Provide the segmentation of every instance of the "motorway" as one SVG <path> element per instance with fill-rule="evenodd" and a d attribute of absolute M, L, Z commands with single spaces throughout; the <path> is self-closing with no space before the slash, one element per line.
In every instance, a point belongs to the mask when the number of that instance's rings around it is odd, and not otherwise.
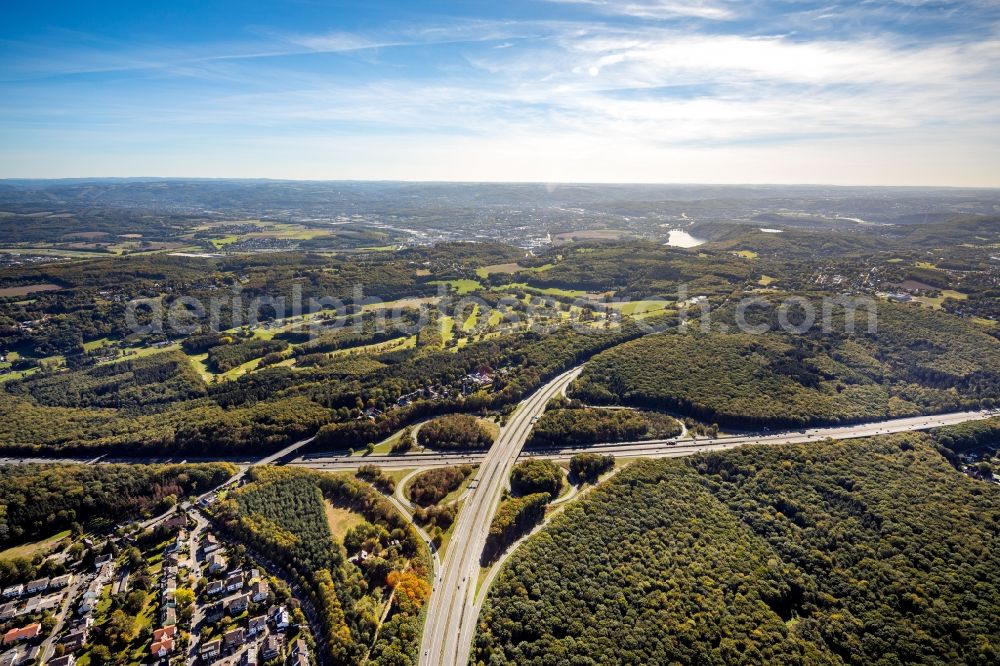
<path fill-rule="evenodd" d="M 565 461 L 580 452 L 606 453 L 622 457 L 679 457 L 705 452 L 725 450 L 746 445 L 776 445 L 806 443 L 830 438 L 837 439 L 863 438 L 878 435 L 926 430 L 973 420 L 982 420 L 991 416 L 989 411 L 967 411 L 929 416 L 911 417 L 843 426 L 823 427 L 781 432 L 732 435 L 713 439 L 682 437 L 673 439 L 591 444 L 567 447 L 524 450 L 520 457 L 541 457 Z M 364 464 L 374 464 L 386 469 L 423 468 L 464 464 L 481 464 L 491 452 L 419 453 L 399 455 L 356 456 L 317 454 L 295 459 L 288 464 L 328 471 L 355 469 Z"/>
<path fill-rule="evenodd" d="M 778 432 L 765 432 L 725 436 L 714 439 L 682 437 L 664 440 L 610 443 L 521 451 L 535 421 L 552 397 L 562 392 L 582 370 L 582 366 L 559 375 L 521 403 L 488 451 L 457 453 L 412 453 L 401 455 L 350 456 L 337 454 L 312 454 L 292 459 L 299 448 L 313 441 L 312 437 L 297 442 L 276 453 L 257 460 L 241 460 L 239 473 L 202 497 L 240 483 L 250 467 L 283 461 L 287 464 L 328 471 L 352 470 L 363 464 L 374 464 L 387 469 L 423 468 L 471 463 L 480 467 L 469 487 L 465 504 L 459 515 L 445 560 L 442 564 L 434 552 L 434 590 L 430 597 L 419 662 L 425 666 L 465 665 L 468 661 L 478 618 L 478 606 L 474 597 L 481 567 L 480 561 L 491 522 L 511 469 L 519 457 L 542 457 L 564 461 L 581 452 L 606 453 L 621 457 L 679 457 L 752 445 L 778 445 L 807 443 L 831 438 L 840 440 L 931 429 L 992 416 L 990 411 L 969 411 L 927 416 L 911 417 L 859 424 Z M 0 459 L 0 464 L 11 462 L 54 462 L 50 459 Z M 409 515 L 405 505 L 395 496 L 389 498 L 401 513 Z M 170 514 L 172 510 L 144 522 L 149 527 Z M 104 458 L 73 462 L 101 463 L 113 461 Z M 429 542 L 429 536 L 418 528 L 422 538 Z"/>
<path fill-rule="evenodd" d="M 502 429 L 495 443 L 482 459 L 479 470 L 470 485 L 470 492 L 456 524 L 454 534 L 443 565 L 443 572 L 437 577 L 429 603 L 421 648 L 420 663 L 428 666 L 467 665 L 477 619 L 474 595 L 480 569 L 480 558 L 484 548 L 491 520 L 510 472 L 535 421 L 551 398 L 562 392 L 581 371 L 581 366 L 558 376 L 524 401 Z"/>
<path fill-rule="evenodd" d="M 268 465 L 293 454 L 301 447 L 313 441 L 316 437 L 314 436 L 296 442 L 277 452 L 266 456 L 248 464 L 244 463 L 239 465 L 239 472 L 219 485 L 196 498 L 195 503 L 199 503 L 200 501 L 229 487 L 238 486 L 250 468 L 260 465 Z M 148 519 L 140 524 L 142 529 L 150 528 L 164 520 L 176 510 L 173 506 L 161 514 Z M 180 506 L 186 511 L 191 505 L 185 502 Z"/>

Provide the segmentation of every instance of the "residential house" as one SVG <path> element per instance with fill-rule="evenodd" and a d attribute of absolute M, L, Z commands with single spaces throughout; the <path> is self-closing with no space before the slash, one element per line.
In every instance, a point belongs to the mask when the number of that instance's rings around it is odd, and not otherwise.
<path fill-rule="evenodd" d="M 205 538 L 203 544 L 203 551 L 206 556 L 214 553 L 219 550 L 221 546 L 216 537 L 212 534 L 208 534 Z"/>
<path fill-rule="evenodd" d="M 49 578 L 46 577 L 29 582 L 25 587 L 26 594 L 34 594 L 47 590 L 49 585 Z"/>
<path fill-rule="evenodd" d="M 81 631 L 74 631 L 66 635 L 60 642 L 64 647 L 65 653 L 72 653 L 81 650 L 86 643 L 88 636 L 88 631 L 83 630 Z"/>
<path fill-rule="evenodd" d="M 76 659 L 72 654 L 68 654 L 61 657 L 50 659 L 46 662 L 47 666 L 72 666 L 76 663 Z"/>
<path fill-rule="evenodd" d="M 304 654 L 300 653 L 296 653 L 289 656 L 289 658 L 287 662 L 288 666 L 309 666 L 308 656 Z"/>
<path fill-rule="evenodd" d="M 13 648 L 0 655 L 0 666 L 15 666 L 18 662 L 20 655 L 20 653 L 17 648 Z"/>
<path fill-rule="evenodd" d="M 269 635 L 263 643 L 260 653 L 261 660 L 266 661 L 279 657 L 281 653 L 281 645 L 277 636 L 273 635 Z"/>
<path fill-rule="evenodd" d="M 228 577 L 225 582 L 225 588 L 227 592 L 235 592 L 241 590 L 243 587 L 243 578 L 241 574 L 235 574 Z"/>
<path fill-rule="evenodd" d="M 114 560 L 114 554 L 106 554 L 95 557 L 95 570 L 101 570 L 104 566 L 113 562 Z"/>
<path fill-rule="evenodd" d="M 258 659 L 255 648 L 251 647 L 242 653 L 239 663 L 240 666 L 258 666 Z"/>
<path fill-rule="evenodd" d="M 221 639 L 216 639 L 202 645 L 199 651 L 199 655 L 202 661 L 209 663 L 215 660 L 220 655 L 222 643 Z"/>
<path fill-rule="evenodd" d="M 246 631 L 241 627 L 239 628 L 235 628 L 225 633 L 223 639 L 223 646 L 226 651 L 236 650 L 246 642 Z"/>
<path fill-rule="evenodd" d="M 37 622 L 24 627 L 11 629 L 4 635 L 3 644 L 5 646 L 34 639 L 41 633 L 41 625 Z"/>
<path fill-rule="evenodd" d="M 110 582 L 113 578 L 115 569 L 113 562 L 107 562 L 98 569 L 96 580 L 105 583 Z"/>
<path fill-rule="evenodd" d="M 265 631 L 266 629 L 266 616 L 261 616 L 251 618 L 248 623 L 247 634 L 250 638 L 256 635 Z"/>
<path fill-rule="evenodd" d="M 96 580 L 90 584 L 81 597 L 81 601 L 79 605 L 79 610 L 81 614 L 87 614 L 93 611 L 96 607 L 101 596 L 102 584 L 100 581 Z"/>
<path fill-rule="evenodd" d="M 209 573 L 217 573 L 223 571 L 227 568 L 227 562 L 225 557 L 219 553 L 214 553 L 208 557 L 208 569 Z"/>
<path fill-rule="evenodd" d="M 161 641 L 167 639 L 175 639 L 177 636 L 177 626 L 166 626 L 154 630 L 152 639 L 155 642 Z"/>
<path fill-rule="evenodd" d="M 175 513 L 174 515 L 168 518 L 161 523 L 161 527 L 165 528 L 168 530 L 174 530 L 186 527 L 187 523 L 187 518 L 186 514 L 180 513 Z"/>
<path fill-rule="evenodd" d="M 35 645 L 22 654 L 19 659 L 16 666 L 35 666 L 39 660 L 41 652 L 40 646 Z"/>
<path fill-rule="evenodd" d="M 49 582 L 49 587 L 52 588 L 61 589 L 66 587 L 72 583 L 73 579 L 73 574 L 64 574 L 64 575 L 51 578 Z"/>
<path fill-rule="evenodd" d="M 37 606 L 37 612 L 43 612 L 57 609 L 61 604 L 64 594 L 55 594 L 39 599 Z"/>
<path fill-rule="evenodd" d="M 226 611 L 233 615 L 237 615 L 247 610 L 250 602 L 250 594 L 243 594 L 226 601 Z"/>
<path fill-rule="evenodd" d="M 24 586 L 21 584 L 17 584 L 4 589 L 1 595 L 5 598 L 10 598 L 17 597 L 21 596 L 24 592 Z"/>
<path fill-rule="evenodd" d="M 223 617 L 225 610 L 223 602 L 218 602 L 213 604 L 212 604 L 206 609 L 205 614 L 206 620 L 209 622 L 213 622 L 217 621 Z"/>
<path fill-rule="evenodd" d="M 208 585 L 206 589 L 206 593 L 211 596 L 215 596 L 223 593 L 225 589 L 225 583 L 222 581 L 211 581 Z"/>
<path fill-rule="evenodd" d="M 71 628 L 72 631 L 84 631 L 89 632 L 90 628 L 94 625 L 93 617 L 87 616 L 78 619 L 72 623 Z"/>
<path fill-rule="evenodd" d="M 304 639 L 298 638 L 293 644 L 291 652 L 293 654 L 302 654 L 308 656 L 309 652 L 308 647 Z"/>
<path fill-rule="evenodd" d="M 269 613 L 277 629 L 282 630 L 286 628 L 290 625 L 290 615 L 285 606 L 280 606 L 276 607 L 272 607 L 271 612 Z"/>
<path fill-rule="evenodd" d="M 151 655 L 161 659 L 166 657 L 174 651 L 174 640 L 169 638 L 158 641 L 154 641 L 151 646 Z"/>
<path fill-rule="evenodd" d="M 269 584 L 265 581 L 257 581 L 251 588 L 251 598 L 256 603 L 260 603 L 267 599 L 269 592 Z"/>
<path fill-rule="evenodd" d="M 0 623 L 5 622 L 15 617 L 19 614 L 17 608 L 19 603 L 15 601 L 11 601 L 0 606 Z"/>

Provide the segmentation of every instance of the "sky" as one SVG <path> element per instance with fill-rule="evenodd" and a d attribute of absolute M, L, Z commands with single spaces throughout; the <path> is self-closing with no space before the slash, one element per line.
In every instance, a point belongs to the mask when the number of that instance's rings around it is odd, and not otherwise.
<path fill-rule="evenodd" d="M 1000 186 L 1000 0 L 552 0 L 432 1 L 204 0 L 69 2 L 4 2 L 0 13 L 0 178 L 131 176 L 392 180 Z"/>

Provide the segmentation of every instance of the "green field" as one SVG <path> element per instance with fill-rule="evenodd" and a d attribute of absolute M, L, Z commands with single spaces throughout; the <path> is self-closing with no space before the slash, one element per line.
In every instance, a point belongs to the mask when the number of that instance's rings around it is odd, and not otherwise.
<path fill-rule="evenodd" d="M 966 300 L 969 296 L 964 293 L 952 290 L 942 290 L 939 296 L 934 297 L 922 296 L 916 296 L 913 300 L 934 309 L 941 309 L 944 300 L 950 298 L 956 300 Z"/>
<path fill-rule="evenodd" d="M 56 546 L 63 540 L 70 536 L 70 530 L 64 530 L 48 538 L 34 542 L 16 546 L 0 551 L 0 560 L 18 558 L 23 558 L 30 559 L 37 555 L 44 555 L 53 551 Z"/>
<path fill-rule="evenodd" d="M 429 284 L 440 285 L 446 285 L 451 290 L 455 292 L 459 295 L 465 295 L 481 289 L 482 285 L 478 281 L 469 279 L 457 279 L 453 280 L 440 280 L 428 282 Z"/>

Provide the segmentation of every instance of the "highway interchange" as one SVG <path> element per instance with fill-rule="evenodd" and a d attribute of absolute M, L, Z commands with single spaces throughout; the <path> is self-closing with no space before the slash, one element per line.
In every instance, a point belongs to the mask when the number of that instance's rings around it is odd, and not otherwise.
<path fill-rule="evenodd" d="M 403 455 L 382 455 L 310 454 L 295 457 L 300 448 L 314 441 L 312 437 L 297 442 L 276 453 L 254 460 L 232 460 L 240 465 L 239 473 L 203 497 L 240 483 L 252 466 L 279 463 L 326 471 L 347 471 L 366 463 L 389 469 L 415 469 L 471 463 L 480 466 L 467 491 L 444 562 L 435 551 L 432 558 L 434 580 L 420 650 L 420 663 L 425 666 L 455 666 L 468 664 L 478 616 L 477 591 L 483 552 L 490 524 L 513 466 L 519 457 L 542 457 L 564 461 L 581 452 L 606 453 L 622 458 L 656 458 L 679 457 L 749 445 L 777 445 L 805 443 L 827 439 L 848 439 L 924 430 L 990 417 L 989 411 L 971 411 L 895 419 L 877 422 L 791 431 L 742 434 L 714 438 L 682 438 L 636 442 L 625 442 L 521 451 L 532 427 L 551 398 L 563 392 L 583 368 L 579 366 L 554 378 L 518 405 L 489 451 L 454 453 L 414 452 Z M 0 464 L 58 461 L 50 458 L 0 458 Z M 393 495 L 388 499 L 409 518 L 410 514 L 405 499 Z M 113 461 L 103 457 L 89 460 L 65 458 L 64 462 L 104 463 Z M 166 462 L 161 459 L 125 459 L 121 462 Z M 428 534 L 417 528 L 425 542 L 431 543 Z M 165 516 L 158 516 L 145 522 L 153 524 Z"/>
<path fill-rule="evenodd" d="M 471 492 L 457 520 L 451 546 L 447 552 L 442 573 L 438 574 L 429 603 L 421 650 L 421 663 L 445 666 L 467 663 L 476 624 L 474 596 L 480 568 L 480 558 L 484 548 L 491 520 L 510 472 L 537 416 L 541 414 L 550 399 L 563 391 L 583 368 L 576 368 L 558 376 L 523 402 L 501 431 L 496 441 L 480 463 L 479 471 L 470 486 Z"/>

